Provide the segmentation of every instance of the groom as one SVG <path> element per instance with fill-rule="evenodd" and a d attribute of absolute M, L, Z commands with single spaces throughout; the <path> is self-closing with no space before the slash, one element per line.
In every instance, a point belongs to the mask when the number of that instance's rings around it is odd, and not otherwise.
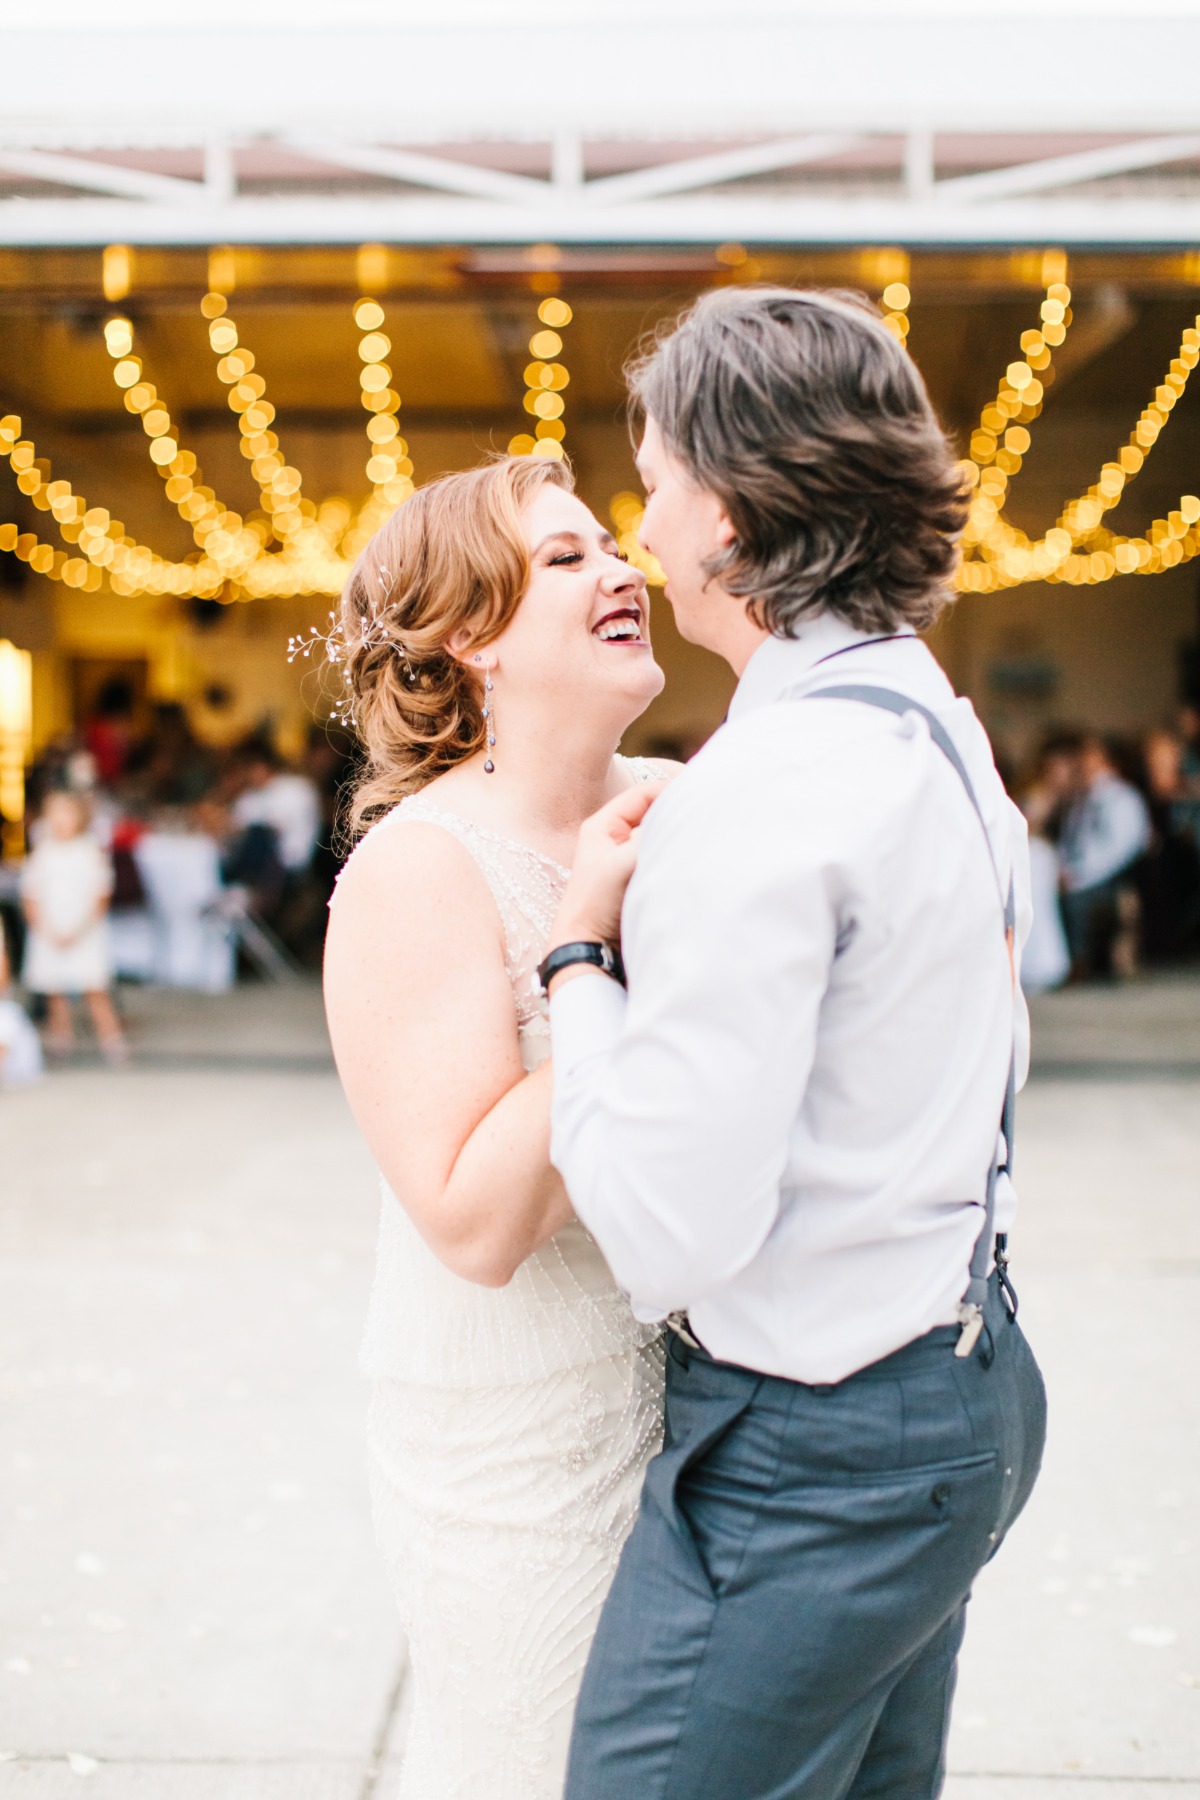
<path fill-rule="evenodd" d="M 1029 1497 L 1043 1450 L 1045 1410 L 1040 1374 L 1015 1318 L 1005 1267 L 1012 1090 L 1023 1077 L 1029 1036 L 1014 963 L 1031 914 L 1023 825 L 998 781 L 984 731 L 916 635 L 939 614 L 964 514 L 959 475 L 913 363 L 870 308 L 852 297 L 763 288 L 709 293 L 632 373 L 644 429 L 638 460 L 648 497 L 641 538 L 667 571 L 667 594 L 683 636 L 724 656 L 740 679 L 726 724 L 659 799 L 636 787 L 587 823 L 545 964 L 554 1042 L 553 1162 L 640 1317 L 667 1324 L 666 1447 L 652 1465 L 595 1641 L 578 1704 L 566 1800 L 931 1800 L 941 1788 L 948 1717 L 970 1586 Z"/>

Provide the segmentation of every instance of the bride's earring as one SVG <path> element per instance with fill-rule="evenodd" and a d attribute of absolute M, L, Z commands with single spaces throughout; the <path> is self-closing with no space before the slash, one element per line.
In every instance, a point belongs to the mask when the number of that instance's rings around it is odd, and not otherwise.
<path fill-rule="evenodd" d="M 496 740 L 494 730 L 494 707 L 491 697 L 494 688 L 489 668 L 485 672 L 485 696 L 483 708 L 483 715 L 489 751 L 495 747 Z M 489 753 L 484 762 L 484 773 L 495 773 L 495 762 Z M 482 662 L 482 657 L 477 654 L 474 660 L 478 664 Z"/>

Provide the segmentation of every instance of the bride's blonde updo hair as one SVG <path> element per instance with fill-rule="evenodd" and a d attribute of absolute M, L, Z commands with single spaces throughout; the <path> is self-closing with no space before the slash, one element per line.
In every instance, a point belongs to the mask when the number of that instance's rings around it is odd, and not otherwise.
<path fill-rule="evenodd" d="M 403 798 L 485 746 L 482 679 L 447 648 L 450 638 L 465 629 L 480 648 L 497 638 L 511 621 L 529 582 L 530 568 L 521 513 L 533 494 L 546 484 L 573 491 L 573 474 L 560 460 L 505 456 L 474 470 L 444 476 L 417 490 L 378 530 L 356 561 L 342 597 L 337 660 L 344 665 L 346 696 L 366 757 L 350 803 L 349 827 L 356 836 Z"/>

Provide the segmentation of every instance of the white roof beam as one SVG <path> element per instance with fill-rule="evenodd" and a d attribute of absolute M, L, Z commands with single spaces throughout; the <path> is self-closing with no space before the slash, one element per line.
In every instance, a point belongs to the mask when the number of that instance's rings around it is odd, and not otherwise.
<path fill-rule="evenodd" d="M 943 180 L 933 189 L 937 199 L 962 203 L 1000 199 L 1084 183 L 1117 174 L 1158 166 L 1200 155 L 1200 134 L 1158 138 L 1102 148 Z"/>
<path fill-rule="evenodd" d="M 555 133 L 552 142 L 552 183 L 557 189 L 576 192 L 583 187 L 585 170 L 583 140 L 579 132 L 560 130 Z"/>
<path fill-rule="evenodd" d="M 204 149 L 204 182 L 207 195 L 214 204 L 227 204 L 235 198 L 237 191 L 237 174 L 233 143 L 228 138 L 213 138 L 206 143 Z"/>
<path fill-rule="evenodd" d="M 935 143 L 933 131 L 927 129 L 915 129 L 906 135 L 904 151 L 904 172 L 905 188 L 908 198 L 915 202 L 925 202 L 932 196 L 935 186 Z"/>
<path fill-rule="evenodd" d="M 805 165 L 838 156 L 866 141 L 863 134 L 817 134 L 717 152 L 591 181 L 584 191 L 590 204 L 619 205 L 695 190 L 779 169 Z"/>
<path fill-rule="evenodd" d="M 212 197 L 205 184 L 136 169 L 35 150 L 0 149 L 0 170 L 44 182 L 110 195 L 169 205 L 202 205 Z"/>
<path fill-rule="evenodd" d="M 0 246 L 102 245 L 305 244 L 526 245 L 551 241 L 562 246 L 695 246 L 728 242 L 805 246 L 870 244 L 1173 247 L 1200 244 L 1200 200 L 1166 196 L 1111 199 L 1014 197 L 988 206 L 932 200 L 923 204 L 890 197 L 700 194 L 600 209 L 582 205 L 578 196 L 535 181 L 536 201 L 508 206 L 453 195 L 241 196 L 226 205 L 205 206 L 75 198 L 0 201 Z"/>
<path fill-rule="evenodd" d="M 403 183 L 436 189 L 443 192 L 516 204 L 527 204 L 550 191 L 546 182 L 411 151 L 296 137 L 281 140 L 291 149 L 317 163 L 359 171 Z"/>

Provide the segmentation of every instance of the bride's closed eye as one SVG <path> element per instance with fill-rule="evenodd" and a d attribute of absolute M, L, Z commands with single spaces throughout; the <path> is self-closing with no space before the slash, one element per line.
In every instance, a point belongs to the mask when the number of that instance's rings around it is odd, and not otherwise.
<path fill-rule="evenodd" d="M 560 566 L 573 563 L 577 564 L 583 561 L 582 552 L 574 551 L 561 554 L 550 559 L 550 566 Z"/>

